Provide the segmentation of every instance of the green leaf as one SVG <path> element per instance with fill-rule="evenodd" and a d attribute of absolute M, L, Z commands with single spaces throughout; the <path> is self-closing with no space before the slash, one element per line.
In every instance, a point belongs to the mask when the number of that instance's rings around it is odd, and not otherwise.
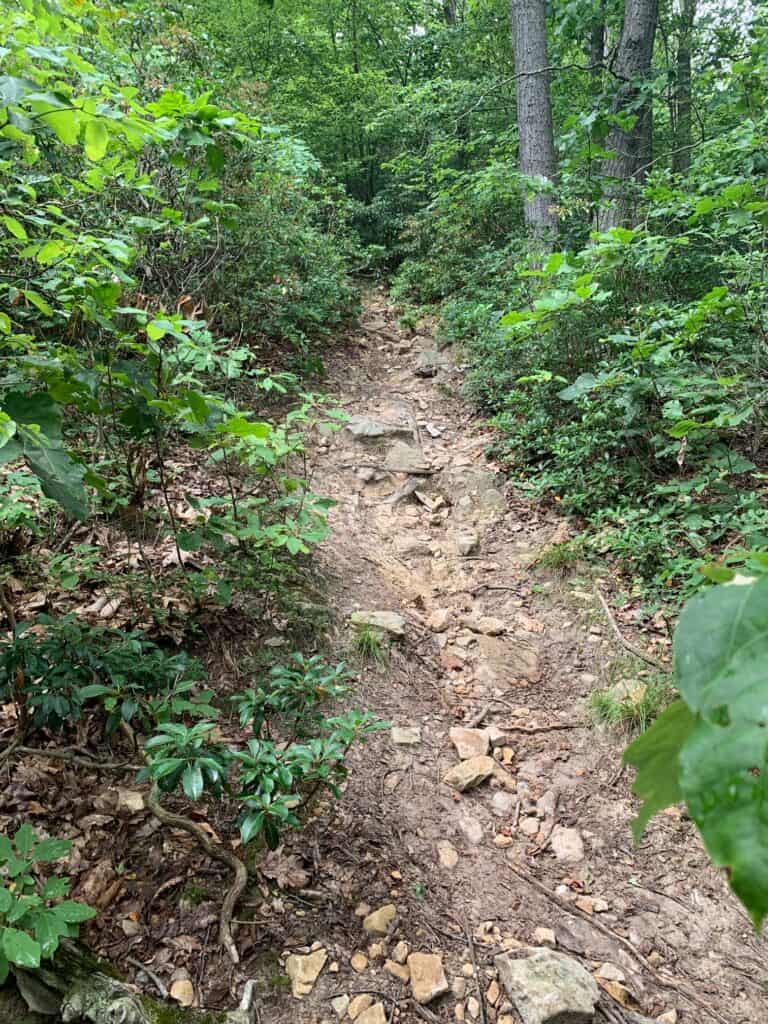
<path fill-rule="evenodd" d="M 68 854 L 72 845 L 70 841 L 56 838 L 50 838 L 40 842 L 35 848 L 34 853 L 34 860 L 42 862 L 53 862 L 60 859 Z"/>
<path fill-rule="evenodd" d="M 27 933 L 11 927 L 5 927 L 2 931 L 2 950 L 8 960 L 19 967 L 30 968 L 38 968 L 40 964 L 41 950 L 40 944 L 30 937 Z"/>
<path fill-rule="evenodd" d="M 39 479 L 41 487 L 46 496 L 59 503 L 67 515 L 72 519 L 85 520 L 89 517 L 90 509 L 86 492 L 83 483 L 85 468 L 74 461 L 62 448 L 41 447 L 36 450 L 27 449 L 25 453 L 29 466 Z"/>
<path fill-rule="evenodd" d="M 676 701 L 659 717 L 649 729 L 635 740 L 625 751 L 624 761 L 637 768 L 637 775 L 632 791 L 644 801 L 633 824 L 633 831 L 638 842 L 651 816 L 667 807 L 682 800 L 683 795 L 679 780 L 679 759 L 681 751 L 696 722 L 696 718 L 683 701 Z"/>
<path fill-rule="evenodd" d="M 35 845 L 36 837 L 34 832 L 30 825 L 25 823 L 19 828 L 14 837 L 14 845 L 18 853 L 23 857 L 28 857 L 32 851 Z"/>
<path fill-rule="evenodd" d="M 69 935 L 69 928 L 67 923 L 58 913 L 58 907 L 53 910 L 45 910 L 35 913 L 31 917 L 31 923 L 36 941 L 40 944 L 42 957 L 50 957 L 57 950 L 61 938 Z"/>
<path fill-rule="evenodd" d="M 183 774 L 182 779 L 182 787 L 186 795 L 193 800 L 198 800 L 202 794 L 204 785 L 202 772 L 199 763 L 195 762 L 188 765 Z"/>
<path fill-rule="evenodd" d="M 0 987 L 4 984 L 8 977 L 9 973 L 9 962 L 4 953 L 0 952 Z"/>
<path fill-rule="evenodd" d="M 86 904 L 72 900 L 67 900 L 56 905 L 55 910 L 56 914 L 68 923 L 80 923 L 91 919 L 96 916 L 96 910 Z"/>
<path fill-rule="evenodd" d="M 85 150 L 87 158 L 94 162 L 98 162 L 105 156 L 109 139 L 109 135 L 106 124 L 100 118 L 95 118 L 86 122 L 85 131 Z"/>
<path fill-rule="evenodd" d="M 6 413 L 0 410 L 0 448 L 3 448 L 14 436 L 16 432 L 16 422 Z"/>
<path fill-rule="evenodd" d="M 15 218 L 9 215 L 3 215 L 0 219 L 10 234 L 16 238 L 24 241 L 28 240 L 28 235 L 23 225 Z"/>

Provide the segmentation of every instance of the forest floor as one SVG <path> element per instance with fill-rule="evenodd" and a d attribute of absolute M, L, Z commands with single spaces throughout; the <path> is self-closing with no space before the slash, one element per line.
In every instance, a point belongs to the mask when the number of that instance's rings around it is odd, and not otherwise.
<path fill-rule="evenodd" d="M 462 371 L 424 335 L 407 336 L 381 292 L 369 295 L 359 333 L 330 357 L 328 388 L 351 417 L 358 438 L 348 429 L 322 440 L 314 452 L 314 491 L 336 498 L 331 537 L 323 547 L 320 568 L 334 612 L 334 643 L 341 657 L 356 658 L 353 612 L 388 611 L 404 618 L 404 636 L 393 636 L 382 661 L 362 669 L 358 701 L 406 733 L 384 731 L 352 755 L 350 780 L 340 804 L 287 844 L 309 866 L 318 904 L 286 902 L 286 953 L 327 952 L 322 973 L 310 981 L 321 956 L 293 964 L 308 970 L 310 991 L 301 999 L 280 988 L 264 1004 L 263 1021 L 314 1024 L 348 1017 L 347 996 L 360 1024 L 426 1020 L 512 1024 L 519 1019 L 495 981 L 494 955 L 528 946 L 554 945 L 601 979 L 601 1020 L 737 1024 L 765 1019 L 766 941 L 757 938 L 720 872 L 711 868 L 692 824 L 676 807 L 654 820 L 637 848 L 629 830 L 637 805 L 620 762 L 626 738 L 597 729 L 589 719 L 589 693 L 644 665 L 630 660 L 603 611 L 597 591 L 610 595 L 611 581 L 580 572 L 562 577 L 536 565 L 543 550 L 566 535 L 565 523 L 516 494 L 483 454 L 492 438 L 459 396 Z M 450 728 L 479 722 L 498 731 L 495 772 L 484 783 L 460 793 L 443 780 L 459 761 Z M 450 991 L 423 1006 L 414 1001 L 401 962 L 410 951 L 439 954 Z M 386 936 L 376 935 L 366 912 L 393 905 L 382 915 Z M 634 636 L 635 644 L 665 649 L 666 638 Z M 419 492 L 405 493 L 415 471 Z M 485 752 L 482 737 L 467 738 Z"/>

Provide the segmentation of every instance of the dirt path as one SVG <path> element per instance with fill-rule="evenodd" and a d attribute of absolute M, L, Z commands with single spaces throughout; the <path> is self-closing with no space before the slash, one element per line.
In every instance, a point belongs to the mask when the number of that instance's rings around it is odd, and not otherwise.
<path fill-rule="evenodd" d="M 460 1020 L 513 1024 L 521 1019 L 495 981 L 494 956 L 532 945 L 554 947 L 603 978 L 597 1021 L 742 1022 L 766 1020 L 766 943 L 757 939 L 719 874 L 709 868 L 692 826 L 675 810 L 654 822 L 640 848 L 634 848 L 629 828 L 634 806 L 627 778 L 619 776 L 621 744 L 588 725 L 586 698 L 620 654 L 589 579 L 557 579 L 535 565 L 536 557 L 564 528 L 511 493 L 483 455 L 489 437 L 458 397 L 461 372 L 435 353 L 428 338 L 407 339 L 382 296 L 369 300 L 359 339 L 331 359 L 330 386 L 354 420 L 350 429 L 320 443 L 315 455 L 314 490 L 338 499 L 332 517 L 334 532 L 321 557 L 336 615 L 335 645 L 354 660 L 353 612 L 384 611 L 404 617 L 404 637 L 393 637 L 387 662 L 363 669 L 360 702 L 406 733 L 383 732 L 354 755 L 349 785 L 333 816 L 322 817 L 292 844 L 315 867 L 316 903 L 291 904 L 293 953 L 300 958 L 316 942 L 328 957 L 310 993 L 300 1001 L 283 991 L 268 1002 L 266 1020 L 320 1023 L 346 1017 L 346 997 L 368 992 L 373 1005 L 356 1017 L 361 1024 Z M 497 729 L 494 774 L 463 794 L 443 780 L 460 761 L 448 731 L 481 717 L 483 726 Z M 409 951 L 440 954 L 450 990 L 422 1007 L 412 1001 L 402 962 Z M 391 903 L 397 910 L 386 937 L 365 933 L 363 914 Z M 488 760 L 465 763 L 464 773 L 488 774 Z M 483 757 L 487 733 L 465 736 Z"/>

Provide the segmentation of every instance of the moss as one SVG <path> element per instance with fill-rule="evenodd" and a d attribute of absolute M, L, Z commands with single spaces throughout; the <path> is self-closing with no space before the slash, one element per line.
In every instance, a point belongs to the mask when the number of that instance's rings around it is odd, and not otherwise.
<path fill-rule="evenodd" d="M 189 1024 L 193 1020 L 195 1024 L 225 1024 L 226 1016 L 226 1011 L 193 1011 L 180 1007 L 175 1007 L 157 1002 L 144 996 L 141 1000 L 141 1006 L 150 1024 Z"/>

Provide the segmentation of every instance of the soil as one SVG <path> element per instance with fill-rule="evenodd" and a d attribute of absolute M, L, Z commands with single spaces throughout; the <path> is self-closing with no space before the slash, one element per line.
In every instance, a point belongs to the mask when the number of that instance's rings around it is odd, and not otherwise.
<path fill-rule="evenodd" d="M 627 738 L 596 728 L 588 712 L 589 695 L 621 674 L 642 681 L 648 666 L 631 659 L 602 610 L 598 592 L 610 598 L 612 582 L 579 565 L 562 575 L 539 564 L 541 553 L 569 536 L 566 522 L 517 493 L 486 454 L 494 436 L 461 397 L 462 370 L 427 336 L 401 330 L 383 292 L 369 294 L 359 332 L 329 355 L 327 389 L 350 415 L 387 423 L 393 432 L 360 441 L 347 429 L 314 438 L 312 491 L 335 498 L 331 534 L 316 558 L 321 592 L 333 611 L 327 640 L 336 657 L 360 669 L 355 702 L 390 724 L 350 755 L 350 774 L 340 802 L 319 805 L 309 827 L 290 837 L 273 863 L 299 873 L 300 882 L 255 882 L 237 909 L 240 964 L 233 967 L 216 944 L 218 910 L 229 879 L 221 865 L 206 860 L 189 836 L 166 829 L 117 791 L 116 784 L 139 790 L 128 773 L 110 780 L 61 762 L 27 758 L 10 773 L 5 812 L 91 820 L 88 841 L 76 847 L 75 897 L 89 885 L 104 908 L 87 941 L 155 996 L 159 987 L 141 963 L 167 988 L 175 977 L 190 978 L 201 1006 L 237 1007 L 246 979 L 256 979 L 260 1020 L 266 1024 L 330 1024 L 337 1019 L 332 999 L 367 992 L 384 1007 L 385 1021 L 519 1021 L 503 995 L 492 1002 L 495 954 L 551 943 L 593 972 L 610 963 L 597 1019 L 614 1023 L 663 1018 L 683 1024 L 742 1024 L 766 1019 L 766 941 L 756 937 L 721 873 L 711 868 L 691 822 L 675 807 L 652 822 L 639 847 L 632 844 L 631 823 L 637 807 L 620 757 Z M 443 780 L 459 759 L 448 731 L 471 724 L 501 730 L 494 775 L 461 794 Z M 421 1007 L 411 999 L 410 988 L 384 969 L 384 960 L 401 940 L 414 952 L 439 953 L 454 990 Z M 378 658 L 364 660 L 350 615 L 366 611 L 395 612 L 404 618 L 404 637 L 383 635 Z M 296 1000 L 284 970 L 287 954 L 308 954 L 313 946 L 327 951 L 327 962 L 308 995 Z M 397 912 L 386 937 L 370 938 L 362 927 L 363 913 L 393 903 Z M 225 841 L 234 835 L 226 809 L 200 805 L 193 814 Z M 664 660 L 670 642 L 661 622 L 658 632 L 632 633 L 632 642 Z M 235 638 L 220 649 L 231 688 L 242 675 Z M 394 744 L 391 726 L 420 729 L 414 745 Z M 618 617 L 619 630 L 629 635 L 632 623 Z"/>

